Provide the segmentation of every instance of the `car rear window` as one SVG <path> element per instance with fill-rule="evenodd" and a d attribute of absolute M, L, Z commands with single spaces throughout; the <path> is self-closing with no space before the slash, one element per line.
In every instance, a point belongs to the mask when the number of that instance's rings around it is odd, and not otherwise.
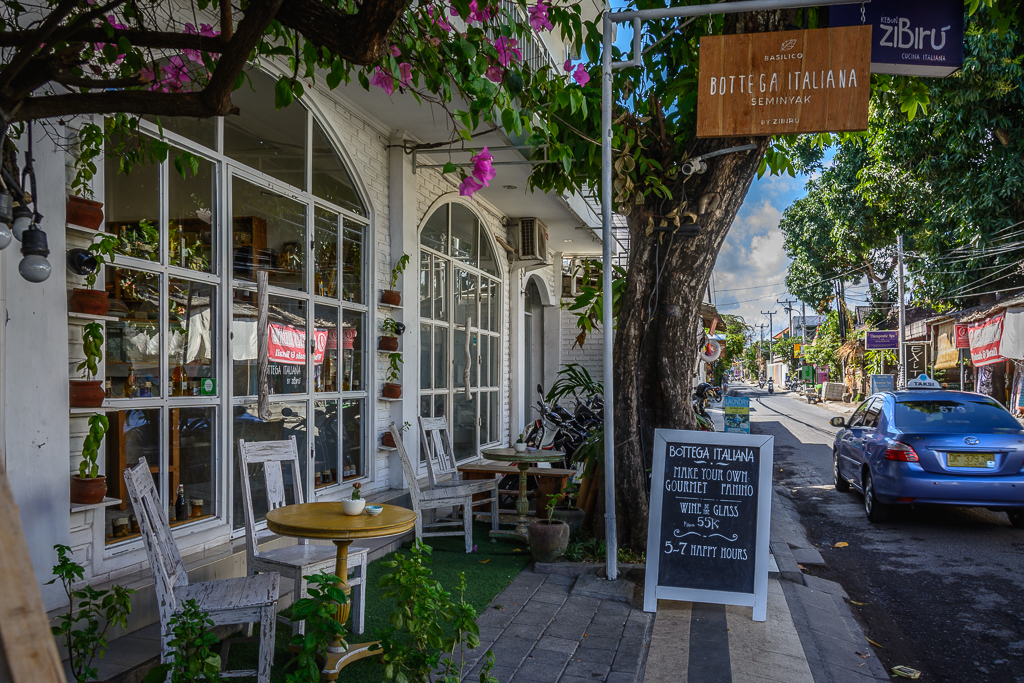
<path fill-rule="evenodd" d="M 895 405 L 895 424 L 901 431 L 950 432 L 1022 431 L 1022 425 L 995 401 L 980 399 L 950 399 L 928 399 L 899 401 Z"/>

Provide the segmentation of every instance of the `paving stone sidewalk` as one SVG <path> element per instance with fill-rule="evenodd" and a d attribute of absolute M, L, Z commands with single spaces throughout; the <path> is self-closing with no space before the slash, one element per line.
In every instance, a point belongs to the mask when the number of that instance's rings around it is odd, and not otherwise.
<path fill-rule="evenodd" d="M 638 683 L 642 681 L 653 616 L 619 600 L 595 598 L 572 592 L 578 577 L 534 573 L 527 568 L 483 612 L 479 618 L 481 646 L 471 652 L 476 660 L 463 681 L 478 681 L 483 656 L 489 649 L 495 653 L 495 665 L 491 673 L 503 683 Z"/>

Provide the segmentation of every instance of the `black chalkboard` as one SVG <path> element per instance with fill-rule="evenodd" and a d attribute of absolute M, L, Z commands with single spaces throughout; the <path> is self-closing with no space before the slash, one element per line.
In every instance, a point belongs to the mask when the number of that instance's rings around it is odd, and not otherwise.
<path fill-rule="evenodd" d="M 768 541 L 773 440 L 771 436 L 672 430 L 656 430 L 648 545 L 645 609 L 654 611 L 658 598 L 755 606 L 755 620 L 763 619 L 767 585 Z"/>

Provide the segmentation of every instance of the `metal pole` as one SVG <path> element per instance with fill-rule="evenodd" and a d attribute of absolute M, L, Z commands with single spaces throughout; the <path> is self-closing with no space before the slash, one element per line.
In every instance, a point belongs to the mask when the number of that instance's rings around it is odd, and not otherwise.
<path fill-rule="evenodd" d="M 269 421 L 271 417 L 269 402 L 269 327 L 268 314 L 269 304 L 268 281 L 268 272 L 262 268 L 256 272 L 257 292 L 257 390 L 258 396 L 257 411 L 260 421 Z"/>
<path fill-rule="evenodd" d="M 801 321 L 802 343 L 806 345 L 806 307 L 804 302 L 801 302 L 802 306 L 801 307 L 802 314 Z"/>
<path fill-rule="evenodd" d="M 899 298 L 898 321 L 899 331 L 898 329 L 899 360 L 900 364 L 898 382 L 898 388 L 903 388 L 906 384 L 905 325 L 905 290 L 904 275 L 903 252 L 903 237 L 901 233 L 897 238 L 898 260 L 898 294 Z"/>
<path fill-rule="evenodd" d="M 604 446 L 606 545 L 606 575 L 609 580 L 617 579 L 617 536 L 615 503 L 614 420 L 613 364 L 614 324 L 612 309 L 612 255 L 611 224 L 612 190 L 612 111 L 613 103 L 612 40 L 613 20 L 611 14 L 606 12 L 603 19 L 602 76 L 602 166 L 603 284 L 603 331 L 604 341 L 603 356 L 604 394 Z M 639 31 L 636 25 L 634 42 L 638 43 Z"/>

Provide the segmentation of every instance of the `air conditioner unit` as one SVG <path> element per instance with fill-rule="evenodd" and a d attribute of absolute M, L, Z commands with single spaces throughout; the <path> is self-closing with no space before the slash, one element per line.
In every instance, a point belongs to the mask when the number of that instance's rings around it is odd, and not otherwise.
<path fill-rule="evenodd" d="M 538 260 L 546 262 L 548 255 L 547 243 L 548 239 L 548 231 L 545 225 L 535 218 L 521 218 L 519 222 L 518 247 L 518 257 L 522 260 Z"/>

